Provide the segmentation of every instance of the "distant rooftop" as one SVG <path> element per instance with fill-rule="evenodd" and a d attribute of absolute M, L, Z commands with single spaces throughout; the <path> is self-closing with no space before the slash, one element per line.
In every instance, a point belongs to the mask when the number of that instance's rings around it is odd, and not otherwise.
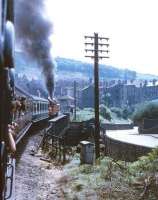
<path fill-rule="evenodd" d="M 74 98 L 68 95 L 64 95 L 66 96 L 62 96 L 57 99 L 59 100 L 74 100 Z"/>

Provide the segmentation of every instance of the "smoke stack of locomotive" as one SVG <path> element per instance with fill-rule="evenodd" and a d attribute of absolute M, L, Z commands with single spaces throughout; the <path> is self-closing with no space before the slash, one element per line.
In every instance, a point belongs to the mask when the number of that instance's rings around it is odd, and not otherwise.
<path fill-rule="evenodd" d="M 22 48 L 30 55 L 32 59 L 36 60 L 42 71 L 43 72 L 48 93 L 51 99 L 53 98 L 54 86 L 54 63 L 51 54 L 50 55 L 51 44 L 49 40 L 49 37 L 52 33 L 52 25 L 46 16 L 46 12 L 44 12 L 44 0 L 17 0 L 15 5 L 15 24 L 17 32 L 17 40 L 21 47 Z"/>

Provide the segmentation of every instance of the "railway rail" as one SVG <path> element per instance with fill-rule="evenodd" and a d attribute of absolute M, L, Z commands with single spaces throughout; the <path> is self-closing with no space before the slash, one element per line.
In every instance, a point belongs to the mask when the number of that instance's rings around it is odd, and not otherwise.
<path fill-rule="evenodd" d="M 10 156 L 8 164 L 7 176 L 6 185 L 7 183 L 6 199 L 11 200 L 20 199 L 18 200 L 25 199 L 33 199 L 29 195 L 28 188 L 21 188 L 21 185 L 25 185 L 24 180 L 25 182 L 25 175 L 27 178 L 27 182 L 26 187 L 30 188 L 29 190 L 31 190 L 29 181 L 30 179 L 31 181 L 32 186 L 37 184 L 37 181 L 34 173 L 30 172 L 31 168 L 35 168 L 36 167 L 38 172 L 41 173 L 40 169 L 41 163 L 38 156 L 38 158 L 35 156 L 40 146 L 43 146 L 43 143 L 48 141 L 48 139 L 52 139 L 52 147 L 53 149 L 54 141 L 54 135 L 58 135 L 63 134 L 66 129 L 69 125 L 69 116 L 65 115 L 61 115 L 49 121 L 49 126 L 48 128 L 48 123 L 44 123 L 44 127 L 43 125 L 40 130 L 39 128 L 40 123 L 44 122 L 42 120 L 38 121 L 38 127 L 36 123 L 31 123 L 32 127 L 28 126 L 24 127 L 23 134 L 19 137 L 17 137 L 19 141 L 17 141 L 17 148 L 16 155 L 14 158 Z M 35 198 L 35 191 L 38 192 L 32 188 L 32 192 Z M 22 194 L 26 195 L 26 198 L 22 199 L 21 195 Z M 28 178 L 33 175 L 32 179 Z M 19 138 L 23 136 L 23 140 Z M 15 170 L 16 171 L 16 175 L 18 176 L 15 176 Z M 23 169 L 20 167 L 23 166 Z M 40 177 L 40 174 L 37 175 Z M 59 125 L 62 124 L 62 126 Z M 24 172 L 24 177 L 23 175 Z M 17 198 L 16 197 L 17 194 Z"/>
<path fill-rule="evenodd" d="M 30 199 L 37 199 L 37 197 L 40 192 L 41 188 L 39 188 L 39 184 L 41 184 L 43 178 L 43 168 L 45 165 L 36 154 L 38 152 L 38 148 L 41 143 L 41 141 L 43 137 L 43 131 L 36 131 L 36 134 L 27 135 L 23 141 L 23 142 L 18 144 L 17 154 L 17 162 L 15 170 L 16 174 L 15 179 L 15 186 L 14 184 L 15 191 L 13 195 L 12 199 L 21 200 L 21 199 L 25 200 Z"/>
<path fill-rule="evenodd" d="M 18 144 L 18 148 L 17 150 L 19 159 L 18 160 L 16 167 L 15 190 L 15 195 L 14 193 L 11 200 L 15 198 L 15 196 L 17 200 L 26 199 L 36 199 L 38 195 L 39 192 L 40 194 L 39 187 L 39 183 L 42 184 L 43 172 L 41 171 L 43 167 L 43 165 L 46 166 L 48 165 L 42 163 L 47 160 L 46 159 L 42 159 L 46 156 L 40 154 L 40 156 L 38 153 L 39 147 L 43 147 L 43 144 L 51 140 L 52 144 L 52 149 L 54 146 L 54 137 L 55 135 L 61 138 L 62 134 L 63 136 L 65 131 L 69 126 L 69 116 L 67 115 L 62 115 L 50 120 L 49 121 L 49 127 L 47 127 L 39 131 L 34 131 L 37 133 L 35 134 L 30 134 L 25 137 L 25 139 Z M 61 199 L 62 194 L 59 188 L 55 188 L 56 192 L 55 197 L 53 196 L 53 199 Z M 49 193 L 49 195 L 54 195 L 49 191 L 46 190 L 49 188 L 44 188 L 44 192 Z M 55 173 L 59 170 L 55 169 Z M 63 148 L 64 150 L 64 145 Z"/>

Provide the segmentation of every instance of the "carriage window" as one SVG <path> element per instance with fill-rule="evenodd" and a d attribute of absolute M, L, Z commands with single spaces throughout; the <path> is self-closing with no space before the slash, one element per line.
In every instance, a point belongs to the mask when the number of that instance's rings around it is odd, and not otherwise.
<path fill-rule="evenodd" d="M 39 111 L 39 103 L 37 103 L 37 114 Z"/>
<path fill-rule="evenodd" d="M 38 105 L 39 103 L 39 114 L 41 111 L 41 104 L 39 100 Z"/>
<path fill-rule="evenodd" d="M 33 115 L 34 113 L 34 104 L 33 102 L 32 109 Z"/>
<path fill-rule="evenodd" d="M 44 103 L 42 103 L 42 110 L 44 113 Z"/>
<path fill-rule="evenodd" d="M 37 106 L 35 102 L 33 108 L 34 106 L 34 112 L 36 115 L 37 110 Z"/>

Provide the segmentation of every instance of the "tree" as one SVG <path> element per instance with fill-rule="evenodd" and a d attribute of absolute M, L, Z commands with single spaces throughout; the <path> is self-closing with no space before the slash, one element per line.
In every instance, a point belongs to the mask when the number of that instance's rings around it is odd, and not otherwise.
<path fill-rule="evenodd" d="M 105 106 L 109 107 L 111 103 L 111 95 L 112 94 L 108 93 L 105 92 L 103 99 L 103 101 L 105 105 Z"/>
<path fill-rule="evenodd" d="M 100 106 L 100 115 L 104 118 L 110 121 L 112 119 L 111 112 L 107 107 L 108 106 L 106 106 L 102 104 Z"/>

